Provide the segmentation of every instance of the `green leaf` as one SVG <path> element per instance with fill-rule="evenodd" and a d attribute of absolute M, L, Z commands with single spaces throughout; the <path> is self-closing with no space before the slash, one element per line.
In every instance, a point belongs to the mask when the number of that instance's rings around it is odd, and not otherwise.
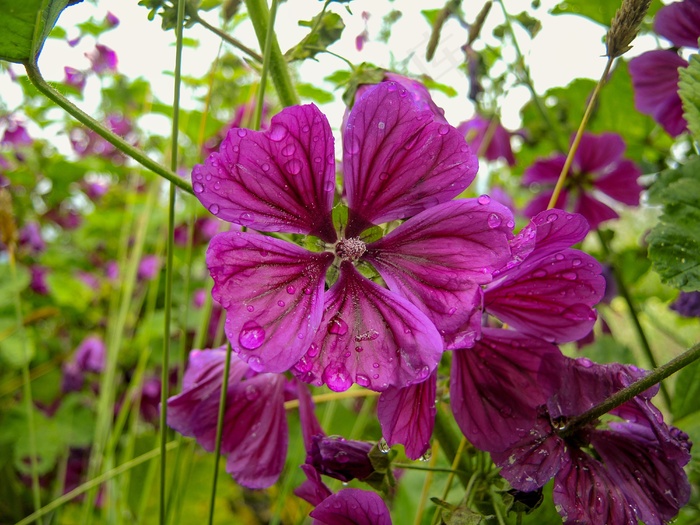
<path fill-rule="evenodd" d="M 561 2 L 550 11 L 553 14 L 573 14 L 580 15 L 606 26 L 609 26 L 617 10 L 620 6 L 622 2 L 607 0 L 566 0 Z M 648 17 L 652 17 L 655 12 L 664 5 L 660 0 L 653 0 L 647 14 Z"/>
<path fill-rule="evenodd" d="M 654 199 L 663 203 L 663 213 L 657 226 L 653 229 L 648 237 L 649 245 L 649 255 L 655 270 L 661 277 L 663 282 L 681 290 L 690 291 L 700 290 L 700 204 L 697 198 L 700 193 L 700 157 L 696 157 L 670 175 L 665 172 L 653 186 L 652 195 Z M 655 187 L 658 184 L 666 185 L 659 188 Z"/>
<path fill-rule="evenodd" d="M 319 88 L 311 84 L 303 83 L 297 83 L 296 86 L 298 94 L 302 98 L 309 99 L 320 104 L 326 104 L 332 102 L 334 98 L 333 94 L 325 90 Z"/>
<path fill-rule="evenodd" d="M 33 61 L 39 53 L 45 40 L 49 35 L 60 14 L 70 2 L 70 0 L 0 0 L 0 52 L 0 59 L 18 63 Z"/>
<path fill-rule="evenodd" d="M 700 372 L 700 361 L 697 361 L 679 371 L 676 381 L 672 406 L 672 413 L 675 421 L 700 410 L 700 383 L 697 379 Z"/>
<path fill-rule="evenodd" d="M 310 33 L 298 44 L 287 52 L 285 56 L 289 61 L 302 60 L 309 58 L 314 58 L 317 54 L 326 50 L 328 46 L 339 40 L 345 27 L 341 17 L 337 13 L 326 12 L 318 15 L 309 21 L 300 21 L 299 25 L 312 28 Z"/>
<path fill-rule="evenodd" d="M 527 31 L 531 38 L 534 38 L 539 32 L 542 28 L 541 22 L 537 19 L 528 14 L 527 12 L 523 11 L 515 17 L 519 24 Z"/>
<path fill-rule="evenodd" d="M 12 273 L 7 265 L 0 265 L 0 309 L 14 304 L 14 300 L 18 293 L 25 289 L 30 284 L 30 275 L 28 270 L 22 266 L 17 267 L 17 272 L 16 279 L 12 279 Z"/>
<path fill-rule="evenodd" d="M 700 142 L 700 55 L 694 54 L 690 58 L 688 67 L 679 69 L 680 76 L 679 87 L 679 94 L 683 103 L 684 117 L 688 124 L 688 127 L 693 138 L 696 142 Z"/>
<path fill-rule="evenodd" d="M 75 308 L 78 312 L 84 312 L 93 298 L 95 292 L 79 279 L 69 274 L 64 274 L 57 272 L 51 272 L 46 278 L 48 287 L 51 295 L 57 305 L 62 306 Z"/>

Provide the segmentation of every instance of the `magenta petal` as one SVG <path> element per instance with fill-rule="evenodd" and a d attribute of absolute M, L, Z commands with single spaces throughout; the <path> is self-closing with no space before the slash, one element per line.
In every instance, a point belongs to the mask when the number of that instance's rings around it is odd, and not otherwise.
<path fill-rule="evenodd" d="M 486 311 L 516 329 L 552 342 L 566 342 L 578 340 L 590 331 L 597 317 L 593 305 L 597 304 L 604 294 L 605 284 L 600 265 L 592 256 L 578 250 L 568 249 L 546 257 L 528 261 L 508 272 L 507 277 L 496 287 L 487 290 L 484 303 Z"/>
<path fill-rule="evenodd" d="M 559 209 L 551 209 L 539 213 L 533 217 L 530 223 L 511 241 L 511 248 L 523 261 L 526 257 L 529 261 L 542 258 L 568 248 L 582 241 L 590 230 L 589 224 L 581 214 L 571 214 Z M 533 238 L 534 230 L 534 251 L 529 245 Z"/>
<path fill-rule="evenodd" d="M 272 119 L 271 127 L 266 132 L 257 132 L 239 128 L 230 130 L 221 145 L 218 153 L 212 153 L 203 165 L 195 165 L 192 174 L 193 190 L 202 203 L 211 213 L 224 220 L 262 231 L 313 234 L 328 242 L 336 241 L 336 235 L 330 218 L 335 186 L 334 140 L 327 118 L 312 104 L 286 108 Z"/>
<path fill-rule="evenodd" d="M 480 325 L 481 291 L 478 285 L 488 283 L 493 272 L 504 265 L 510 256 L 508 242 L 513 224 L 511 211 L 496 202 L 481 204 L 478 199 L 465 199 L 442 204 L 425 211 L 405 222 L 386 236 L 368 246 L 364 258 L 373 263 L 391 290 L 404 296 L 428 316 L 448 343 L 448 347 L 466 344 L 476 338 Z"/>
<path fill-rule="evenodd" d="M 623 490 L 619 487 L 600 463 L 580 450 L 575 449 L 571 450 L 571 461 L 565 463 L 560 471 L 556 474 L 553 492 L 553 500 L 565 524 L 598 524 L 637 525 L 638 521 L 628 503 Z"/>
<path fill-rule="evenodd" d="M 587 194 L 582 192 L 579 196 L 574 211 L 581 214 L 586 218 L 592 229 L 596 228 L 603 222 L 620 217 L 612 208 Z"/>
<path fill-rule="evenodd" d="M 330 496 L 318 505 L 309 515 L 319 522 L 326 525 L 391 525 L 391 519 L 389 511 L 386 505 L 379 495 L 373 492 L 351 488 L 346 488 L 337 493 Z"/>
<path fill-rule="evenodd" d="M 226 469 L 238 483 L 248 488 L 257 489 L 267 488 L 276 482 L 284 466 L 287 452 L 288 434 L 284 402 L 285 376 L 276 374 L 261 374 L 235 385 L 233 389 L 229 389 L 221 449 L 223 454 L 228 454 Z"/>
<path fill-rule="evenodd" d="M 578 167 L 578 172 L 583 173 L 591 173 L 596 172 L 618 161 L 622 156 L 626 148 L 625 142 L 621 136 L 615 133 L 604 133 L 597 135 L 589 133 L 584 133 L 582 137 L 578 148 L 575 154 L 574 164 Z"/>
<path fill-rule="evenodd" d="M 439 333 L 426 316 L 404 298 L 379 286 L 360 275 L 350 262 L 342 262 L 339 279 L 326 294 L 324 315 L 317 334 L 308 352 L 295 366 L 293 370 L 302 381 L 319 385 L 325 383 L 332 391 L 346 391 L 353 382 L 376 391 L 382 391 L 392 386 L 402 387 L 425 380 L 438 364 L 443 348 Z"/>
<path fill-rule="evenodd" d="M 456 128 L 438 120 L 432 111 L 420 108 L 404 88 L 393 82 L 381 82 L 356 103 L 349 115 L 343 137 L 344 145 L 343 167 L 345 178 L 345 189 L 350 210 L 347 237 L 358 236 L 367 226 L 413 216 L 427 208 L 451 199 L 463 191 L 475 177 L 479 163 Z"/>
<path fill-rule="evenodd" d="M 683 1 L 671 3 L 663 7 L 656 13 L 654 21 L 654 29 L 656 33 L 666 38 L 672 42 L 674 46 L 682 47 L 684 46 L 697 49 L 700 36 L 700 3 L 694 0 Z"/>
<path fill-rule="evenodd" d="M 314 404 L 309 390 L 307 386 L 301 382 L 297 382 L 297 388 L 299 404 L 299 415 L 302 434 L 304 441 L 305 449 L 307 452 L 311 449 L 313 442 L 313 437 L 317 435 L 325 435 L 315 414 L 314 409 Z"/>
<path fill-rule="evenodd" d="M 632 59 L 629 63 L 629 72 L 631 76 L 634 90 L 635 107 L 641 112 L 652 116 L 671 136 L 676 137 L 686 130 L 687 124 L 683 117 L 683 110 L 681 100 L 678 94 L 679 68 L 688 66 L 688 62 L 673 51 L 669 50 L 652 50 Z"/>
<path fill-rule="evenodd" d="M 211 294 L 227 312 L 225 331 L 234 351 L 256 371 L 284 372 L 301 358 L 316 334 L 322 315 L 326 268 L 333 262 L 333 255 L 327 252 L 312 253 L 285 241 L 249 232 L 227 232 L 216 235 L 212 240 L 207 253 L 207 265 L 215 284 Z"/>
<path fill-rule="evenodd" d="M 457 423 L 468 440 L 476 447 L 491 452 L 500 452 L 526 437 L 537 416 L 539 408 L 558 387 L 559 375 L 557 370 L 563 363 L 563 357 L 557 347 L 539 339 L 526 336 L 514 331 L 484 328 L 482 339 L 472 348 L 454 351 L 450 385 L 450 403 Z"/>
<path fill-rule="evenodd" d="M 565 164 L 566 157 L 563 155 L 558 155 L 552 158 L 539 160 L 525 170 L 523 174 L 522 183 L 528 185 L 535 183 L 551 184 L 555 184 Z"/>
<path fill-rule="evenodd" d="M 299 465 L 308 479 L 293 491 L 295 495 L 303 499 L 314 506 L 318 505 L 333 494 L 323 482 L 320 474 L 312 465 L 306 464 Z"/>
<path fill-rule="evenodd" d="M 549 203 L 553 194 L 553 190 L 546 190 L 536 196 L 527 204 L 523 210 L 523 215 L 527 217 L 532 217 L 547 210 Z M 555 207 L 559 209 L 566 209 L 569 195 L 568 190 L 562 190 L 558 197 Z"/>
<path fill-rule="evenodd" d="M 631 206 L 639 206 L 640 194 L 643 189 L 638 180 L 642 173 L 640 169 L 632 161 L 626 160 L 621 160 L 612 170 L 593 182 L 595 188 L 618 201 Z"/>
<path fill-rule="evenodd" d="M 402 444 L 408 458 L 415 460 L 421 457 L 430 447 L 430 440 L 435 423 L 437 376 L 435 371 L 426 381 L 403 388 L 389 388 L 381 394 L 377 407 L 377 414 L 382 430 L 383 437 L 389 445 Z"/>

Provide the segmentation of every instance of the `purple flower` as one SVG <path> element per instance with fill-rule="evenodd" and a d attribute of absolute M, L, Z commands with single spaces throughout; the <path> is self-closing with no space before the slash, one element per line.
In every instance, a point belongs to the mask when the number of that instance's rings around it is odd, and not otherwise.
<path fill-rule="evenodd" d="M 700 317 L 700 292 L 696 291 L 690 292 L 685 292 L 681 291 L 675 301 L 670 306 L 671 309 L 675 311 L 680 315 L 686 317 Z"/>
<path fill-rule="evenodd" d="M 108 11 L 104 22 L 107 27 L 112 28 L 118 26 L 120 22 L 118 18 L 112 13 Z"/>
<path fill-rule="evenodd" d="M 248 365 L 232 355 L 229 377 L 221 450 L 227 457 L 226 470 L 243 486 L 256 489 L 269 487 L 276 482 L 283 468 L 286 456 L 288 439 L 286 418 L 284 409 L 285 377 L 277 374 L 255 374 Z M 184 377 L 183 392 L 168 399 L 168 425 L 185 436 L 192 436 L 206 451 L 213 451 L 215 447 L 217 420 L 226 353 L 223 349 L 194 350 L 190 353 L 188 367 Z"/>
<path fill-rule="evenodd" d="M 65 84 L 72 87 L 81 93 L 86 85 L 86 77 L 85 73 L 72 67 L 66 66 L 64 69 L 65 76 L 64 81 Z"/>
<path fill-rule="evenodd" d="M 215 234 L 221 230 L 223 224 L 219 219 L 208 217 L 206 218 L 198 218 L 195 222 L 193 230 L 193 237 L 192 242 L 194 246 L 200 245 L 209 242 Z M 188 242 L 189 232 L 189 228 L 187 224 L 181 224 L 176 227 L 174 231 L 174 243 L 180 246 L 186 246 Z"/>
<path fill-rule="evenodd" d="M 89 272 L 83 271 L 77 271 L 76 274 L 79 280 L 89 287 L 94 290 L 99 290 L 100 286 L 100 282 L 97 277 L 93 274 Z"/>
<path fill-rule="evenodd" d="M 113 50 L 106 46 L 97 43 L 94 50 L 84 55 L 91 61 L 93 71 L 98 74 L 107 73 L 116 73 L 117 69 L 117 55 Z"/>
<path fill-rule="evenodd" d="M 488 142 L 485 150 L 482 154 L 488 160 L 495 161 L 501 158 L 511 166 L 515 165 L 515 161 L 511 147 L 510 140 L 511 135 L 500 123 L 495 117 L 490 119 L 477 115 L 471 119 L 460 124 L 457 128 L 465 137 L 467 142 L 475 152 L 480 153 L 482 146 L 484 140 L 488 137 Z"/>
<path fill-rule="evenodd" d="M 137 272 L 137 276 L 140 281 L 149 281 L 155 278 L 160 270 L 160 260 L 158 256 L 154 255 L 144 255 L 139 264 Z"/>
<path fill-rule="evenodd" d="M 31 145 L 33 141 L 29 135 L 24 125 L 18 120 L 14 118 L 9 118 L 3 117 L 0 122 L 5 121 L 6 127 L 0 144 L 6 145 L 10 145 L 14 147 L 27 146 Z"/>
<path fill-rule="evenodd" d="M 19 245 L 28 249 L 33 255 L 37 255 L 45 251 L 46 245 L 41 235 L 40 225 L 36 222 L 27 222 L 19 232 L 18 241 Z"/>
<path fill-rule="evenodd" d="M 697 49 L 700 36 L 700 2 L 697 0 L 683 0 L 685 1 L 671 3 L 663 7 L 656 13 L 654 23 L 654 29 L 657 34 L 671 41 L 674 46 L 679 47 L 687 47 Z"/>
<path fill-rule="evenodd" d="M 87 337 L 79 344 L 70 360 L 65 363 L 63 367 L 63 372 L 62 391 L 67 392 L 80 390 L 83 386 L 85 373 L 101 373 L 104 369 L 105 363 L 106 347 L 104 342 L 100 336 L 92 335 Z"/>
<path fill-rule="evenodd" d="M 105 266 L 105 275 L 109 281 L 115 281 L 119 276 L 119 267 L 117 261 L 108 261 Z"/>
<path fill-rule="evenodd" d="M 598 197 L 607 198 L 632 206 L 638 205 L 642 187 L 636 182 L 642 171 L 632 162 L 622 157 L 626 147 L 622 137 L 613 133 L 605 133 L 598 135 L 584 133 L 574 157 L 572 165 L 555 208 L 571 209 L 585 217 L 592 228 L 597 228 L 600 223 L 620 216 Z M 523 184 L 528 185 L 536 184 L 552 188 L 543 191 L 529 203 L 523 213 L 531 217 L 546 209 L 553 192 L 554 186 L 565 163 L 566 156 L 561 154 L 550 158 L 538 161 L 524 171 Z"/>
<path fill-rule="evenodd" d="M 360 98 L 348 116 L 343 135 L 344 148 L 343 167 L 348 210 L 340 238 L 336 232 L 331 214 L 336 187 L 333 136 L 325 116 L 313 105 L 289 107 L 273 118 L 270 129 L 263 133 L 242 129 L 231 130 L 218 151 L 193 169 L 193 190 L 205 207 L 219 218 L 259 231 L 303 234 L 328 251 L 310 251 L 279 239 L 252 232 L 224 232 L 212 238 L 207 254 L 207 265 L 214 281 L 213 296 L 227 312 L 225 331 L 236 353 L 256 371 L 281 372 L 291 369 L 302 381 L 343 391 L 355 383 L 377 390 L 423 382 L 436 367 L 444 346 L 466 338 L 474 338 L 481 297 L 479 286 L 491 281 L 491 272 L 503 265 L 509 254 L 507 243 L 513 223 L 511 213 L 501 205 L 474 199 L 450 201 L 474 179 L 477 162 L 459 132 L 425 109 L 396 82 L 380 83 Z M 408 220 L 377 241 L 375 225 L 404 219 Z M 372 271 L 369 262 L 384 280 L 388 289 L 365 277 L 360 271 Z M 333 263 L 338 270 L 338 280 L 325 290 L 327 271 Z"/>
<path fill-rule="evenodd" d="M 48 295 L 50 291 L 46 278 L 46 277 L 50 270 L 46 267 L 41 265 L 35 264 L 30 267 L 30 288 L 36 293 L 40 295 Z"/>
<path fill-rule="evenodd" d="M 45 213 L 44 217 L 52 221 L 65 230 L 73 230 L 77 228 L 82 224 L 83 218 L 79 212 L 73 209 L 56 206 Z"/>
<path fill-rule="evenodd" d="M 688 67 L 688 62 L 674 51 L 670 50 L 652 50 L 632 59 L 629 63 L 629 70 L 634 90 L 635 107 L 640 112 L 649 115 L 664 128 L 669 135 L 676 137 L 683 133 L 687 128 L 687 123 L 684 118 L 682 104 L 678 91 L 679 74 L 677 69 Z"/>
<path fill-rule="evenodd" d="M 484 295 L 484 310 L 516 330 L 552 342 L 560 343 L 574 341 L 586 336 L 593 326 L 597 317 L 593 306 L 597 304 L 604 294 L 605 284 L 601 266 L 593 257 L 570 246 L 582 241 L 588 232 L 588 225 L 583 217 L 554 209 L 537 214 L 512 242 L 514 260 L 498 273 L 493 283 L 487 285 Z"/>
<path fill-rule="evenodd" d="M 100 201 L 103 196 L 109 191 L 109 185 L 104 182 L 99 182 L 95 181 L 91 182 L 87 180 L 83 180 L 81 183 L 81 187 L 84 193 L 94 202 Z"/>
<path fill-rule="evenodd" d="M 124 154 L 108 142 L 93 131 L 82 127 L 78 126 L 73 128 L 69 131 L 69 139 L 74 150 L 79 157 L 86 157 L 92 155 L 97 155 L 109 160 L 117 164 L 122 164 L 126 158 Z M 131 122 L 127 117 L 116 114 L 111 114 L 106 117 L 105 122 L 108 127 L 115 133 L 131 143 L 136 144 L 137 142 Z"/>

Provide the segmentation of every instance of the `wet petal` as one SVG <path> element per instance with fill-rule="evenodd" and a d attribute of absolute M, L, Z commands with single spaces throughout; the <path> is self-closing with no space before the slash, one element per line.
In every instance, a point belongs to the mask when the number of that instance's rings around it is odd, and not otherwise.
<path fill-rule="evenodd" d="M 294 494 L 315 506 L 319 505 L 322 501 L 333 494 L 322 481 L 321 475 L 313 466 L 306 464 L 300 465 L 307 478 L 302 484 L 294 490 Z"/>
<path fill-rule="evenodd" d="M 639 205 L 640 194 L 643 188 L 638 182 L 638 180 L 642 173 L 634 162 L 627 160 L 622 160 L 615 166 L 613 170 L 594 181 L 594 187 L 609 196 L 618 201 L 631 206 L 635 206 Z"/>
<path fill-rule="evenodd" d="M 225 331 L 234 351 L 256 371 L 277 372 L 286 371 L 301 358 L 316 334 L 323 311 L 323 297 L 326 270 L 333 260 L 333 255 L 327 252 L 313 253 L 284 241 L 249 232 L 225 232 L 214 237 L 207 252 L 207 265 L 215 284 L 211 294 L 227 312 Z"/>
<path fill-rule="evenodd" d="M 308 453 L 313 444 L 313 437 L 319 435 L 326 436 L 314 412 L 314 404 L 309 390 L 307 386 L 301 382 L 297 382 L 297 388 L 299 403 L 299 415 L 302 434 L 304 441 L 305 449 Z"/>
<path fill-rule="evenodd" d="M 555 505 L 565 524 L 598 524 L 637 525 L 638 521 L 629 505 L 624 493 L 600 463 L 580 450 L 572 449 L 570 462 L 566 462 L 556 476 L 553 491 L 553 498 Z"/>
<path fill-rule="evenodd" d="M 700 35 L 700 4 L 695 1 L 683 1 L 669 4 L 661 8 L 656 14 L 654 20 L 654 31 L 672 42 L 674 46 L 680 47 L 684 46 L 697 49 Z"/>
<path fill-rule="evenodd" d="M 584 133 L 582 137 L 578 148 L 576 152 L 574 162 L 580 173 L 592 173 L 603 169 L 619 160 L 622 156 L 626 148 L 625 142 L 621 136 L 615 133 L 604 133 L 596 135 L 588 133 Z"/>
<path fill-rule="evenodd" d="M 488 283 L 494 271 L 504 265 L 510 256 L 508 241 L 514 223 L 511 212 L 505 207 L 483 196 L 478 199 L 468 199 L 448 202 L 431 208 L 410 219 L 381 239 L 368 245 L 364 258 L 375 266 L 391 290 L 400 294 L 417 306 L 435 325 L 450 347 L 457 345 L 465 346 L 476 338 L 480 324 L 481 291 L 478 285 Z"/>
<path fill-rule="evenodd" d="M 598 303 L 604 294 L 605 282 L 600 265 L 592 256 L 578 250 L 566 249 L 542 258 L 527 259 L 519 266 L 509 271 L 503 281 L 486 291 L 484 304 L 486 311 L 516 329 L 552 342 L 566 342 L 578 340 L 590 331 L 598 315 L 592 307 Z"/>
<path fill-rule="evenodd" d="M 351 263 L 343 261 L 338 280 L 326 294 L 324 313 L 317 335 L 307 353 L 295 366 L 293 370 L 302 381 L 318 385 L 325 383 L 332 391 L 345 391 L 354 383 L 381 392 L 392 386 L 402 387 L 425 380 L 436 367 L 442 352 L 442 341 L 437 330 L 427 317 L 405 299 L 396 294 L 378 286 L 359 274 Z"/>
<path fill-rule="evenodd" d="M 313 234 L 328 242 L 335 241 L 336 235 L 331 222 L 331 211 L 335 186 L 334 140 L 327 118 L 312 104 L 286 108 L 272 119 L 271 127 L 263 133 L 240 128 L 229 130 L 217 153 L 210 154 L 204 165 L 196 165 L 193 170 L 192 179 L 195 194 L 209 211 L 221 219 L 262 231 Z"/>
<path fill-rule="evenodd" d="M 557 369 L 563 365 L 563 357 L 555 345 L 508 330 L 485 328 L 481 339 L 473 348 L 454 351 L 450 387 L 450 401 L 456 422 L 469 441 L 478 448 L 491 452 L 501 452 L 524 438 L 537 418 L 538 409 L 558 387 L 559 377 Z"/>
<path fill-rule="evenodd" d="M 421 110 L 405 88 L 394 82 L 384 82 L 377 85 L 357 102 L 350 113 L 343 136 L 344 148 L 343 164 L 345 179 L 345 187 L 350 211 L 347 233 L 348 237 L 358 236 L 367 226 L 413 216 L 427 208 L 451 199 L 463 191 L 475 177 L 478 166 L 478 161 L 458 131 L 444 122 L 438 121 L 431 110 Z"/>
<path fill-rule="evenodd" d="M 430 447 L 430 440 L 435 423 L 437 376 L 435 371 L 426 381 L 403 388 L 392 387 L 383 392 L 379 399 L 377 407 L 377 414 L 385 441 L 390 445 L 400 444 L 404 446 L 407 457 L 414 460 L 420 458 Z"/>
<path fill-rule="evenodd" d="M 592 229 L 596 228 L 603 222 L 609 220 L 614 219 L 619 217 L 618 213 L 614 211 L 611 207 L 592 197 L 585 193 L 581 193 L 576 203 L 574 211 L 581 214 L 586 218 Z"/>
<path fill-rule="evenodd" d="M 391 518 L 388 508 L 380 496 L 373 492 L 351 488 L 346 488 L 337 493 L 330 496 L 318 505 L 309 515 L 319 522 L 325 525 L 391 525 Z"/>

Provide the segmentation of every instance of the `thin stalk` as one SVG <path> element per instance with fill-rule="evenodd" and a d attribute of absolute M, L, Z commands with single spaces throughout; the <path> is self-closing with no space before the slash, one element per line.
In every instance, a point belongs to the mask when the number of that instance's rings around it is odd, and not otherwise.
<path fill-rule="evenodd" d="M 423 515 L 434 475 L 438 456 L 439 446 L 439 442 L 434 442 L 432 448 L 432 454 L 428 472 L 425 477 L 414 522 L 414 525 L 421 525 Z"/>
<path fill-rule="evenodd" d="M 650 372 L 649 374 L 616 393 L 599 404 L 580 415 L 570 419 L 564 428 L 559 431 L 559 435 L 563 437 L 569 436 L 575 433 L 577 429 L 597 419 L 608 412 L 647 390 L 676 372 L 687 366 L 700 358 L 700 343 L 696 343 L 690 349 L 663 365 Z"/>
<path fill-rule="evenodd" d="M 461 473 L 463 471 L 456 470 L 449 468 L 439 467 L 423 466 L 409 463 L 393 462 L 392 467 L 400 469 L 409 470 L 425 471 L 434 472 L 448 473 L 453 475 Z"/>
<path fill-rule="evenodd" d="M 28 525 L 35 522 L 47 514 L 51 512 L 88 491 L 113 478 L 148 461 L 157 457 L 162 453 L 159 447 L 150 451 L 132 460 L 110 470 L 95 478 L 90 480 L 58 498 L 16 523 L 15 525 Z M 175 442 L 169 442 L 166 448 L 168 452 L 179 445 Z"/>
<path fill-rule="evenodd" d="M 292 80 L 288 68 L 287 63 L 280 49 L 276 38 L 273 33 L 269 58 L 270 62 L 270 75 L 280 101 L 284 107 L 299 104 L 299 98 L 293 86 Z M 265 0 L 246 0 L 247 9 L 255 30 L 261 49 L 265 49 L 270 14 Z"/>
<path fill-rule="evenodd" d="M 26 412 L 29 443 L 30 470 L 33 504 L 36 512 L 41 508 L 41 496 L 37 464 L 37 453 L 36 430 L 34 418 L 34 408 L 29 367 L 30 357 L 24 327 L 22 321 L 22 311 L 19 287 L 14 286 L 14 303 L 17 326 L 17 332 L 20 338 L 24 356 L 24 361 L 21 370 L 23 398 Z M 10 242 L 8 248 L 11 277 L 13 283 L 19 282 L 17 274 L 16 263 L 14 253 L 14 244 Z"/>
<path fill-rule="evenodd" d="M 267 26 L 267 31 L 265 39 L 264 52 L 264 56 L 255 109 L 253 124 L 256 130 L 260 129 L 264 102 L 265 91 L 272 53 L 272 43 L 275 36 L 274 25 L 278 4 L 278 0 L 272 0 L 269 17 L 269 22 Z"/>
<path fill-rule="evenodd" d="M 230 365 L 232 348 L 230 343 L 227 343 L 226 358 L 223 375 L 218 414 L 214 458 L 214 469 L 208 521 L 209 525 L 213 525 L 215 506 L 216 492 L 221 452 L 221 444 L 226 406 L 227 395 Z"/>
<path fill-rule="evenodd" d="M 601 89 L 606 81 L 615 58 L 609 57 L 603 72 L 590 98 L 574 139 L 570 147 L 563 167 L 561 171 L 548 205 L 547 209 L 553 208 L 556 204 L 570 169 L 575 154 L 577 150 L 586 127 L 591 115 Z"/>
<path fill-rule="evenodd" d="M 200 17 L 198 13 L 190 13 L 190 19 L 194 21 L 218 36 L 224 41 L 243 52 L 255 61 L 259 63 L 263 62 L 262 57 L 256 52 L 228 34 L 220 29 L 210 24 L 205 20 Z"/>
<path fill-rule="evenodd" d="M 658 367 L 655 357 L 644 329 L 641 324 L 638 313 L 637 307 L 617 267 L 611 264 L 613 275 L 618 286 L 618 291 L 626 303 L 634 326 L 643 351 L 652 368 Z M 602 248 L 606 258 L 610 262 L 611 256 L 611 252 L 606 240 L 599 230 L 596 230 Z M 667 407 L 671 407 L 671 398 L 663 382 L 660 386 L 660 393 Z"/>
<path fill-rule="evenodd" d="M 459 460 L 459 467 L 457 474 L 465 487 L 469 480 L 469 473 L 472 470 L 463 455 L 459 458 L 457 453 L 461 439 L 454 431 L 450 423 L 450 419 L 444 412 L 441 406 L 438 406 L 435 420 L 434 435 L 440 443 L 442 449 L 450 462 L 454 462 L 457 457 Z"/>
<path fill-rule="evenodd" d="M 99 135 L 122 152 L 146 168 L 169 181 L 187 193 L 194 194 L 192 187 L 188 182 L 182 179 L 173 171 L 169 170 L 150 158 L 143 152 L 130 144 L 83 111 L 45 81 L 36 63 L 27 61 L 24 66 L 31 83 L 43 94 L 84 125 Z"/>
<path fill-rule="evenodd" d="M 442 494 L 442 500 L 446 501 L 454 479 L 460 459 L 461 458 L 468 443 L 467 439 L 464 436 L 461 441 L 457 452 L 451 466 L 451 471 Z M 431 524 L 437 524 L 440 516 L 440 509 L 436 508 Z"/>
<path fill-rule="evenodd" d="M 365 389 L 351 389 L 343 392 L 336 392 L 316 395 L 312 398 L 315 404 L 329 402 L 342 399 L 353 398 L 379 396 L 381 393 Z M 295 409 L 299 407 L 299 400 L 291 400 L 284 403 L 285 410 Z"/>

